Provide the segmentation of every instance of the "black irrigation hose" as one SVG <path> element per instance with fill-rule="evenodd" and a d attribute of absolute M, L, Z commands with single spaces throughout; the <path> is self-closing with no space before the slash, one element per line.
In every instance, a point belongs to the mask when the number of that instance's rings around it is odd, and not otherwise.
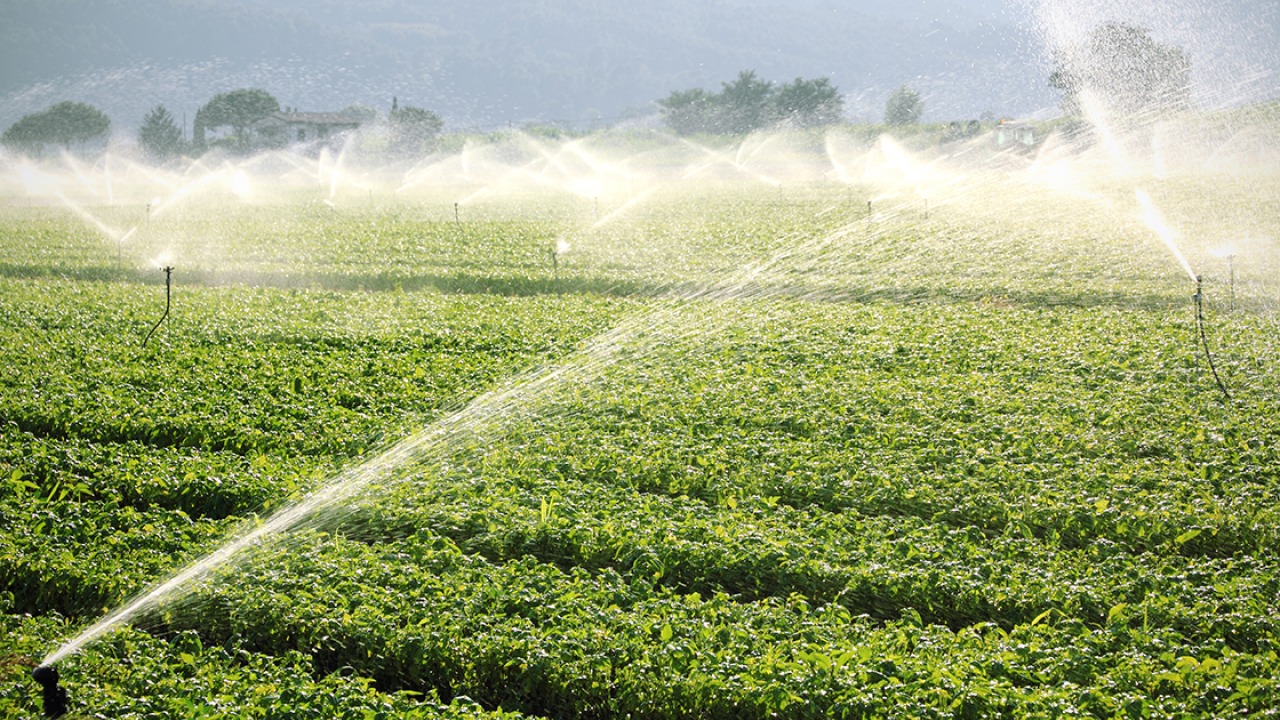
<path fill-rule="evenodd" d="M 164 313 L 147 334 L 141 347 L 145 348 L 151 337 L 169 315 L 171 304 L 171 274 L 173 269 L 170 265 L 163 268 L 165 273 L 166 305 Z"/>
<path fill-rule="evenodd" d="M 1197 277 L 1196 291 L 1193 297 L 1196 313 L 1196 319 L 1199 337 L 1209 366 L 1217 386 L 1229 404 L 1232 399 L 1216 368 L 1207 340 L 1203 312 L 1202 278 Z"/>

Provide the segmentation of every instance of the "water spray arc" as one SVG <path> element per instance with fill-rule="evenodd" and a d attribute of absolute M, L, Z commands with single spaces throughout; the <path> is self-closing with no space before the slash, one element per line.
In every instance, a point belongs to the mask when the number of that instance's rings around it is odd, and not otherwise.
<path fill-rule="evenodd" d="M 1174 232 L 1147 193 L 1138 188 L 1134 193 L 1143 211 L 1143 220 L 1149 228 L 1156 232 L 1182 268 L 1195 284 L 1195 291 L 1192 297 L 1195 310 L 1197 333 L 1208 364 L 1218 388 L 1227 402 L 1231 402 L 1231 397 L 1218 372 L 1208 344 L 1203 309 L 1203 278 L 1195 273 L 1179 248 L 1174 238 Z M 1234 297 L 1234 277 L 1231 289 Z"/>
<path fill-rule="evenodd" d="M 1236 307 L 1236 269 L 1235 265 L 1236 251 L 1234 247 L 1229 246 L 1217 249 L 1211 253 L 1216 257 L 1225 259 L 1227 263 L 1228 276 L 1229 298 L 1228 311 L 1234 314 Z"/>
<path fill-rule="evenodd" d="M 376 483 L 396 480 L 398 474 L 415 462 L 439 456 L 453 446 L 498 433 L 510 417 L 536 407 L 561 389 L 593 380 L 629 346 L 641 353 L 688 332 L 685 316 L 694 301 L 717 301 L 751 296 L 760 290 L 756 282 L 797 252 L 815 252 L 843 239 L 851 229 L 847 227 L 788 247 L 760 264 L 747 265 L 720 282 L 681 295 L 679 301 L 656 311 L 637 315 L 596 336 L 561 364 L 535 369 L 513 378 L 452 414 L 442 418 L 364 462 L 341 472 L 295 505 L 289 506 L 162 582 L 139 594 L 46 656 L 41 665 L 50 666 L 79 651 L 115 627 L 188 591 L 193 585 L 209 578 L 214 572 L 235 562 L 248 550 L 273 537 L 293 529 L 323 511 L 335 509 Z M 561 240 L 553 248 L 557 253 L 569 251 L 568 242 Z M 705 332 L 707 317 L 699 317 L 698 329 Z"/>
<path fill-rule="evenodd" d="M 165 284 L 166 306 L 163 314 L 152 327 L 144 339 L 141 347 L 145 348 L 151 337 L 170 314 L 171 304 L 171 279 L 173 267 L 168 264 L 162 268 L 165 274 Z"/>

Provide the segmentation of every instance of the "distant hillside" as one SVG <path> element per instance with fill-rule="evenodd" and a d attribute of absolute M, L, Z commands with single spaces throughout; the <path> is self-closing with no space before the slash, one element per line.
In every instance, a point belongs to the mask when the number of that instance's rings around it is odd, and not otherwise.
<path fill-rule="evenodd" d="M 597 0 L 514 0 L 510 2 L 352 0 L 11 0 L 0 3 L 0 126 L 65 98 L 89 102 L 107 111 L 119 129 L 136 126 L 147 109 L 162 102 L 178 116 L 188 115 L 216 92 L 246 86 L 264 87 L 286 105 L 312 110 L 338 109 L 359 101 L 386 111 L 393 95 L 406 103 L 438 110 L 455 127 L 492 128 L 511 123 L 559 121 L 581 126 L 653 111 L 652 102 L 679 88 L 714 88 L 746 68 L 779 83 L 799 77 L 829 77 L 847 96 L 850 115 L 879 120 L 888 94 L 905 82 L 922 91 L 928 120 L 968 118 L 982 114 L 1021 115 L 1054 105 L 1039 47 L 1022 16 L 1005 14 L 999 1 L 908 0 L 851 4 L 824 0 L 707 0 L 647 0 L 641 3 L 602 3 Z"/>

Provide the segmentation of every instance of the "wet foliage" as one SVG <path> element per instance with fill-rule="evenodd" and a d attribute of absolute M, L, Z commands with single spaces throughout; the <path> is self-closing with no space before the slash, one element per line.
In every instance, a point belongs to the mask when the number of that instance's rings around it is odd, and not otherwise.
<path fill-rule="evenodd" d="M 164 305 L 157 272 L 115 260 L 115 248 L 52 209 L 7 208 L 0 224 L 6 263 L 0 277 L 0 628 L 0 717 L 34 715 L 39 700 L 28 668 L 107 610 L 402 439 L 460 413 L 488 391 L 510 387 L 513 411 L 457 434 L 352 498 L 273 538 L 59 664 L 75 712 L 97 717 L 552 718 L 1194 717 L 1273 712 L 1280 706 L 1280 503 L 1274 289 L 1245 274 L 1229 309 L 1218 284 L 1210 306 L 1219 365 L 1236 400 L 1226 404 L 1205 371 L 1183 276 L 1137 226 L 1024 206 L 1025 218 L 874 200 L 844 187 L 708 189 L 638 205 L 624 221 L 594 226 L 579 205 L 531 218 L 495 204 L 461 218 L 416 218 L 403 206 L 339 213 L 304 204 L 226 210 L 219 224 L 165 219 L 180 229 L 173 317 L 144 350 L 140 339 Z M 160 249 L 154 227 L 137 253 Z M 1197 266 L 1210 266 L 1204 249 L 1188 248 Z M 551 264 L 558 239 L 572 248 Z"/>

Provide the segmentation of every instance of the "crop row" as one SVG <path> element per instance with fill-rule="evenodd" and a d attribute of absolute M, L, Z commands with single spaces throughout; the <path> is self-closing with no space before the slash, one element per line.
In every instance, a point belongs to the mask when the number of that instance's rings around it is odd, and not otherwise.
<path fill-rule="evenodd" d="M 353 498 L 259 544 L 209 579 L 61 664 L 79 706 L 114 716 L 553 717 L 1162 717 L 1259 713 L 1277 708 L 1277 453 L 1275 325 L 1263 284 L 1241 281 L 1239 307 L 1229 313 L 1220 284 L 1210 288 L 1210 333 L 1232 400 L 1226 402 L 1207 373 L 1183 279 L 1139 226 L 1039 207 L 1034 228 L 1016 216 L 934 199 L 928 218 L 910 194 L 877 202 L 869 218 L 861 195 L 822 189 L 647 197 L 596 226 L 584 207 L 500 218 L 463 206 L 456 220 L 401 208 L 225 207 L 220 217 L 181 207 L 154 217 L 117 264 L 112 243 L 47 209 L 9 209 L 0 244 L 13 250 L 0 276 L 0 596 L 7 677 L 108 608 L 333 478 L 353 478 L 379 450 L 413 437 L 410 461 Z M 163 250 L 177 253 L 173 312 L 145 349 L 140 342 L 164 308 L 159 273 L 120 269 Z M 0 715 L 33 711 L 33 692 L 12 682 L 0 690 Z M 129 208 L 97 209 L 113 225 L 129 224 Z M 500 401 L 467 405 L 497 387 Z"/>
<path fill-rule="evenodd" d="M 880 714 L 1051 714 L 1058 709 L 1224 712 L 1273 702 L 1269 658 L 1276 652 L 1274 527 L 1273 424 L 1224 412 L 1185 343 L 1185 317 L 1057 310 L 1009 311 L 976 322 L 954 305 L 914 309 L 770 304 L 696 306 L 672 326 L 672 337 L 501 427 L 501 443 L 463 443 L 328 527 L 336 537 L 286 544 L 277 556 L 251 560 L 247 596 L 225 581 L 159 623 L 167 632 L 197 627 L 217 638 L 254 637 L 258 651 L 304 650 L 325 667 L 351 666 L 388 688 L 467 697 L 535 714 L 763 716 L 773 712 L 859 717 Z M 969 651 L 1014 658 L 1030 636 L 1043 645 L 1046 668 L 965 666 Z M 713 343 L 674 327 L 694 320 L 717 328 Z M 1270 391 L 1242 371 L 1232 378 L 1263 397 Z M 929 640 L 901 640 L 904 629 L 923 627 Z M 830 622 L 832 635 L 805 635 Z"/>

